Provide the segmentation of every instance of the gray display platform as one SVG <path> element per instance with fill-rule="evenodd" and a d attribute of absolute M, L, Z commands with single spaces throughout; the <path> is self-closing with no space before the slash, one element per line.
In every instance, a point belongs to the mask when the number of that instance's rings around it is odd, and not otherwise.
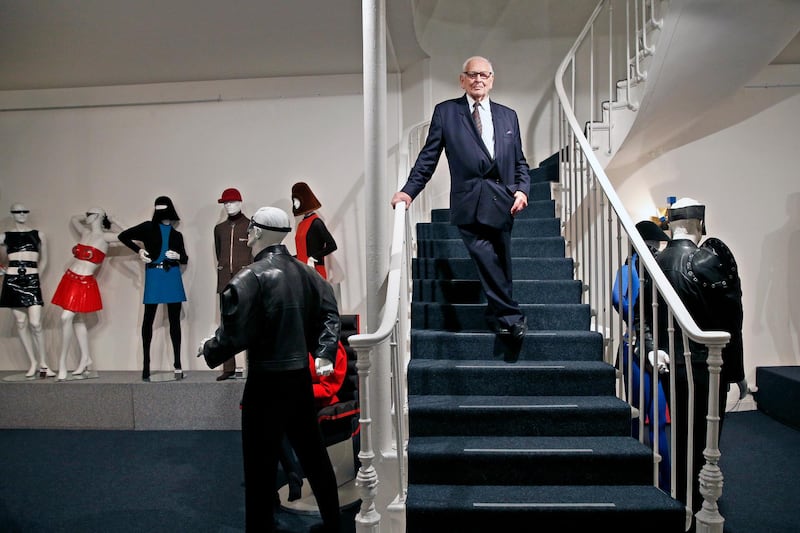
<path fill-rule="evenodd" d="M 232 379 L 216 382 L 216 370 L 193 370 L 184 372 L 184 379 L 175 380 L 173 371 L 152 373 L 150 382 L 141 381 L 141 371 L 100 371 L 94 379 L 69 376 L 67 380 L 58 381 L 54 378 L 26 378 L 17 371 L 0 371 L 0 428 L 41 429 L 123 429 L 146 430 L 236 430 L 241 429 L 241 414 L 239 406 L 246 379 Z M 154 382 L 153 377 L 164 375 L 169 379 Z"/>

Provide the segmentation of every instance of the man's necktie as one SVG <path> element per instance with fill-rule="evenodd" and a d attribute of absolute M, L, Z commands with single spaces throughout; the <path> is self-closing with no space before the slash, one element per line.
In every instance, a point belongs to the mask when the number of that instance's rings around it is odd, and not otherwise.
<path fill-rule="evenodd" d="M 479 111 L 480 103 L 475 101 L 473 110 L 472 117 L 474 121 L 478 132 L 481 137 L 482 135 L 482 125 L 480 116 Z"/>

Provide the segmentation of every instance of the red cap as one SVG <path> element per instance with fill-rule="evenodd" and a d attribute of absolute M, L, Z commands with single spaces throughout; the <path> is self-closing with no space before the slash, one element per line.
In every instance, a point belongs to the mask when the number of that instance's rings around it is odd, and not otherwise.
<path fill-rule="evenodd" d="M 222 197 L 218 199 L 218 203 L 223 203 L 237 201 L 242 202 L 242 197 L 239 191 L 235 188 L 229 188 L 224 190 L 221 196 Z"/>

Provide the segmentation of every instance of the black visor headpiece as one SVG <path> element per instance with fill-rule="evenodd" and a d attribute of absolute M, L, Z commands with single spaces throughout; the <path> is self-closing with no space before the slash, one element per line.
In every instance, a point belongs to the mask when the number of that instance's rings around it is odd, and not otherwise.
<path fill-rule="evenodd" d="M 152 221 L 157 222 L 164 220 L 179 221 L 180 219 L 174 207 L 172 200 L 166 196 L 159 196 L 154 203 L 154 211 Z"/>

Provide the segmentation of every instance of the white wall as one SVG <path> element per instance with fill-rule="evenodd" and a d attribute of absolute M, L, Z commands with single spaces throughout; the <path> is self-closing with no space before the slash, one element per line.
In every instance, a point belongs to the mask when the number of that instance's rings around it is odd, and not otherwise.
<path fill-rule="evenodd" d="M 319 212 L 339 245 L 336 258 L 347 272 L 341 287 L 341 312 L 364 314 L 364 182 L 362 77 L 358 76 L 316 77 L 63 91 L 44 95 L 40 92 L 5 94 L 0 100 L 6 111 L 0 114 L 0 228 L 7 229 L 12 222 L 6 211 L 16 201 L 31 208 L 30 225 L 46 234 L 49 262 L 42 279 L 48 361 L 55 369 L 61 344 L 59 319 L 61 308 L 48 303 L 71 257 L 71 249 L 78 239 L 69 226 L 69 217 L 98 205 L 131 225 L 151 218 L 155 197 L 170 195 L 181 219 L 177 228 L 184 234 L 189 261 L 183 274 L 188 300 L 182 307 L 183 369 L 208 369 L 194 356 L 200 341 L 214 331 L 218 317 L 212 228 L 226 216 L 217 200 L 223 189 L 236 186 L 244 196 L 243 210 L 248 216 L 265 204 L 291 211 L 290 187 L 297 181 L 306 181 L 323 204 Z M 113 250 L 98 274 L 105 309 L 87 317 L 96 370 L 140 370 L 143 264 L 123 245 Z M 0 370 L 26 369 L 28 365 L 10 310 L 0 310 Z M 158 313 L 153 341 L 153 370 L 172 369 L 166 319 Z M 397 99 L 389 96 L 389 145 L 397 145 Z M 210 93 L 220 102 L 149 104 L 143 102 L 203 99 Z M 45 101 L 49 107 L 62 102 L 66 109 L 23 110 Z M 294 252 L 293 232 L 284 243 Z M 67 365 L 74 368 L 78 356 L 73 352 Z"/>
<path fill-rule="evenodd" d="M 738 260 L 744 295 L 745 371 L 751 385 L 755 383 L 755 366 L 800 364 L 800 300 L 800 287 L 790 279 L 800 263 L 800 187 L 797 171 L 797 156 L 800 152 L 800 142 L 792 118 L 800 117 L 800 96 L 781 101 L 786 92 L 797 94 L 795 69 L 789 69 L 786 80 L 769 79 L 769 84 L 789 88 L 767 90 L 758 82 L 753 89 L 744 89 L 732 100 L 720 106 L 719 116 L 709 115 L 709 131 L 732 122 L 724 113 L 737 107 L 739 112 L 756 113 L 751 118 L 662 155 L 615 185 L 635 221 L 652 216 L 656 207 L 663 207 L 666 196 L 691 196 L 707 204 L 708 234 L 726 241 Z M 444 17 L 428 21 L 420 32 L 420 42 L 430 57 L 433 103 L 462 94 L 457 78 L 463 60 L 470 55 L 484 55 L 492 60 L 497 74 L 491 97 L 517 110 L 523 133 L 523 147 L 531 168 L 557 150 L 553 79 L 557 68 L 577 35 L 553 35 L 550 39 L 533 40 L 526 33 L 500 32 L 479 26 L 455 23 Z M 437 206 L 447 207 L 447 171 L 428 186 Z"/>
<path fill-rule="evenodd" d="M 797 157 L 800 152 L 800 138 L 795 131 L 795 119 L 800 116 L 800 94 L 775 105 L 740 123 L 667 153 L 648 163 L 617 186 L 620 197 L 629 209 L 634 220 L 649 218 L 655 207 L 664 205 L 667 196 L 691 197 L 706 205 L 707 237 L 718 237 L 730 247 L 737 261 L 742 282 L 744 314 L 744 355 L 746 376 L 750 384 L 755 384 L 755 366 L 800 365 L 800 287 L 795 278 L 800 268 L 800 181 L 798 177 Z"/>

